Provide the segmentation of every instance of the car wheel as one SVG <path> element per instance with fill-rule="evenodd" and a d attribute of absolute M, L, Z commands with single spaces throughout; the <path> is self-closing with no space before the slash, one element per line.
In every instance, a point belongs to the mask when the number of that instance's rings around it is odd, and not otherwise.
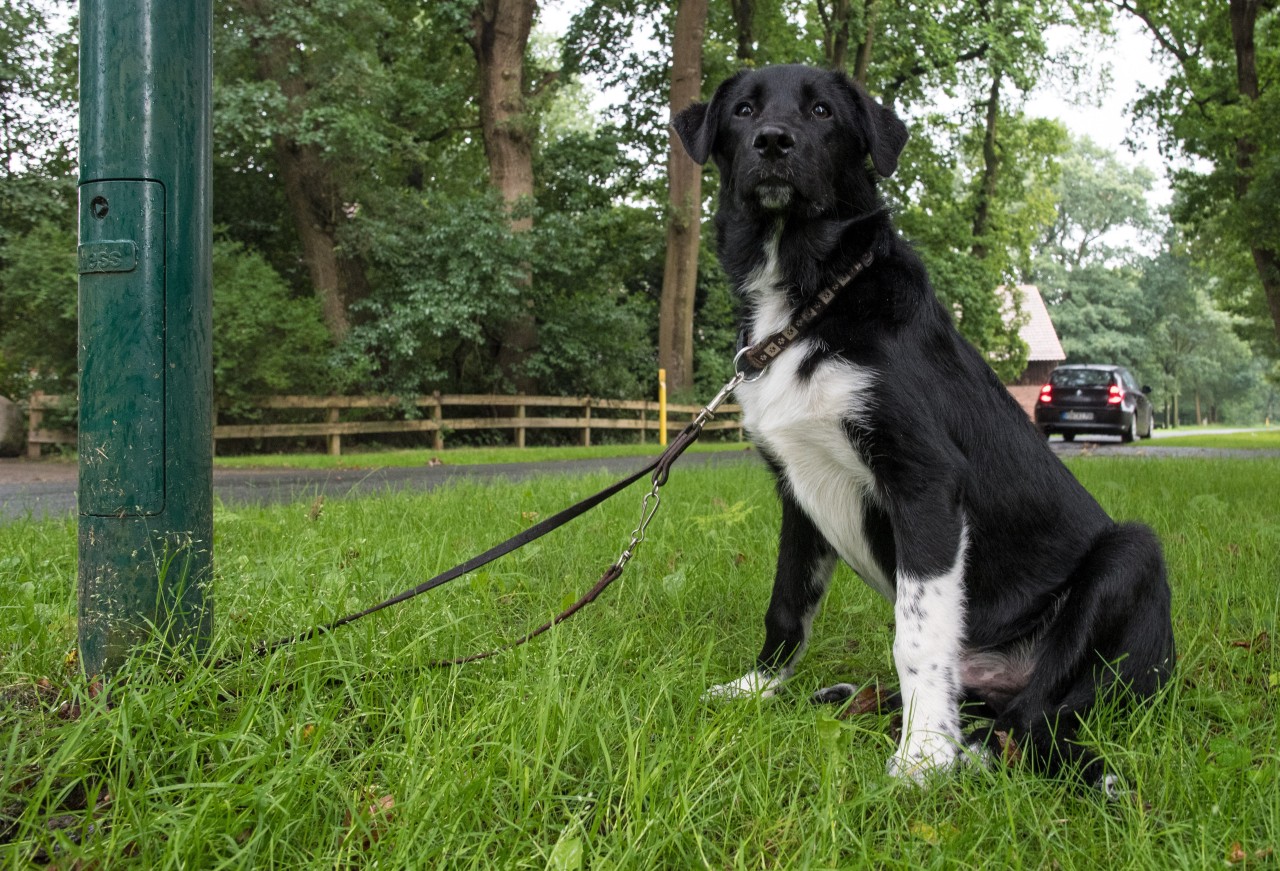
<path fill-rule="evenodd" d="M 1051 434 L 1048 428 L 1044 427 L 1040 427 L 1040 432 L 1042 436 L 1046 441 L 1050 438 Z"/>
<path fill-rule="evenodd" d="M 1145 433 L 1142 437 L 1146 439 L 1150 439 L 1153 437 L 1154 423 L 1154 416 L 1153 412 L 1148 414 L 1147 425 Z"/>
<path fill-rule="evenodd" d="M 1064 432 L 1062 435 L 1063 440 L 1066 442 L 1070 442 L 1074 440 L 1076 434 L 1068 432 Z"/>
<path fill-rule="evenodd" d="M 1127 443 L 1133 442 L 1137 436 L 1137 421 L 1138 415 L 1136 411 L 1131 415 L 1129 427 L 1122 433 L 1121 438 L 1122 442 Z"/>

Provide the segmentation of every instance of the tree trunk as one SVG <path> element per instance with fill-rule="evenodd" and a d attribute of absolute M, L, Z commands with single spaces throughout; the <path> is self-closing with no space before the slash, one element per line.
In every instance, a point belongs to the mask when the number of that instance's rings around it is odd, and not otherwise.
<path fill-rule="evenodd" d="M 872 55 L 874 36 L 878 14 L 878 0 L 865 0 L 864 9 L 864 27 L 863 40 L 859 45 L 856 53 L 853 77 L 860 85 L 866 86 L 869 66 Z"/>
<path fill-rule="evenodd" d="M 323 319 L 335 343 L 343 341 L 350 329 L 349 306 L 368 294 L 368 288 L 363 263 L 359 258 L 344 255 L 337 242 L 339 227 L 347 218 L 331 172 L 313 145 L 300 145 L 283 137 L 275 137 L 275 151 L 286 199 L 293 214 L 302 248 L 303 258 L 316 295 L 320 302 Z"/>
<path fill-rule="evenodd" d="M 996 145 L 999 104 L 999 92 L 1002 76 L 998 68 L 994 73 L 987 103 L 983 149 L 984 165 L 976 204 L 972 229 L 973 242 L 971 251 L 975 258 L 985 259 L 989 252 L 986 237 L 990 231 L 990 219 L 991 205 L 995 198 L 999 167 L 999 158 Z"/>
<path fill-rule="evenodd" d="M 666 369 L 667 385 L 675 392 L 693 387 L 693 320 L 701 226 L 701 167 L 687 156 L 675 133 L 671 131 L 668 157 L 669 205 L 666 240 L 667 245 L 659 317 L 659 366 Z M 697 100 L 701 91 L 702 67 L 702 46 L 707 14 L 707 0 L 679 0 L 674 31 L 670 104 L 673 115 Z"/>
<path fill-rule="evenodd" d="M 529 208 L 533 197 L 532 132 L 525 105 L 524 57 L 537 5 L 536 0 L 480 0 L 474 10 L 468 40 L 476 58 L 479 76 L 479 112 L 491 183 L 511 214 L 511 228 L 518 233 L 532 228 L 532 215 L 521 211 Z M 520 392 L 537 392 L 537 383 L 522 370 L 537 346 L 537 329 L 531 295 L 525 295 L 522 310 L 507 324 L 496 351 L 497 363 L 506 380 Z M 523 282 L 526 290 L 532 287 L 532 272 L 527 270 Z"/>
<path fill-rule="evenodd" d="M 754 16 L 756 0 L 730 0 L 735 24 L 737 41 L 736 56 L 739 61 L 748 62 L 754 60 Z"/>
<path fill-rule="evenodd" d="M 341 249 L 337 238 L 347 219 L 346 207 L 334 171 L 315 144 L 302 144 L 282 134 L 273 137 L 274 151 L 287 203 L 294 219 L 302 248 L 303 260 L 316 295 L 320 301 L 323 319 L 335 344 L 343 340 L 350 329 L 349 309 L 351 304 L 367 295 L 368 286 L 362 259 Z M 309 90 L 295 40 L 285 34 L 257 43 L 257 73 L 260 81 L 276 83 L 291 107 L 300 112 Z M 243 5 L 245 13 L 270 28 L 272 16 L 268 6 L 257 0 L 248 0 Z"/>
<path fill-rule="evenodd" d="M 846 67 L 850 35 L 849 30 L 849 20 L 851 0 L 832 0 L 829 12 L 825 0 L 818 0 L 817 7 L 824 29 L 823 46 L 826 66 L 830 69 L 842 70 Z"/>
<path fill-rule="evenodd" d="M 1230 0 L 1229 11 L 1233 45 L 1236 58 L 1237 86 L 1239 94 L 1254 105 L 1260 94 L 1254 36 L 1257 15 L 1262 4 L 1259 0 Z M 1262 284 L 1269 311 L 1278 337 L 1280 337 L 1280 258 L 1275 250 L 1260 246 L 1251 246 L 1251 253 Z M 1235 160 L 1237 172 L 1235 190 L 1236 200 L 1244 200 L 1253 181 L 1253 162 L 1259 147 L 1251 137 L 1245 135 L 1237 138 Z"/>

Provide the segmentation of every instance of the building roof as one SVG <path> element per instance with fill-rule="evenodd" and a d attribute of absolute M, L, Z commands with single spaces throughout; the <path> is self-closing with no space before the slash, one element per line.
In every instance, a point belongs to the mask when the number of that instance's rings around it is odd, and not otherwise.
<path fill-rule="evenodd" d="M 1017 285 L 1020 308 L 1025 321 L 1019 330 L 1019 336 L 1029 346 L 1028 362 L 1065 360 L 1066 356 L 1045 304 L 1037 287 L 1030 285 Z M 1012 298 L 1007 287 L 1003 287 L 999 289 L 1003 298 L 1002 313 L 1007 323 L 1013 318 Z"/>

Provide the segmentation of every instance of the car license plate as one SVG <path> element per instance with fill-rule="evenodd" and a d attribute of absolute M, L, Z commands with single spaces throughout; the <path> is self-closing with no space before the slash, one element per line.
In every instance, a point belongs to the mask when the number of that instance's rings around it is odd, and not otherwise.
<path fill-rule="evenodd" d="M 1093 412 L 1075 411 L 1068 411 L 1063 413 L 1063 419 L 1067 421 L 1090 421 L 1094 420 L 1094 416 Z"/>

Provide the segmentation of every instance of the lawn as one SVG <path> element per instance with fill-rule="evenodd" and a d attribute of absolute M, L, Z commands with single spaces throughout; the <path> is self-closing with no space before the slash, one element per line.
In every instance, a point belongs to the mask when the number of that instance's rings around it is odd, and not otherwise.
<path fill-rule="evenodd" d="M 1158 446 L 1259 450 L 1273 450 L 1280 451 L 1280 429 L 1269 429 L 1232 433 L 1205 433 L 1182 436 L 1172 435 L 1146 444 Z"/>
<path fill-rule="evenodd" d="M 7 867 L 25 867 L 32 858 L 66 867 L 712 868 L 1208 868 L 1274 866 L 1280 846 L 1277 619 L 1280 607 L 1280 461 L 1129 458 L 1074 459 L 1070 466 L 1116 517 L 1148 520 L 1165 539 L 1181 658 L 1176 679 L 1152 705 L 1128 714 L 1100 710 L 1089 722 L 1088 737 L 1133 792 L 1117 803 L 1013 767 L 953 774 L 920 789 L 889 780 L 883 766 L 893 747 L 887 716 L 842 720 L 807 701 L 809 691 L 837 680 L 891 678 L 891 608 L 842 569 L 791 692 L 768 702 L 704 703 L 705 687 L 738 676 L 755 656 L 772 569 L 777 508 L 768 475 L 754 464 L 674 471 L 652 530 L 625 578 L 580 616 L 524 648 L 452 671 L 431 669 L 431 660 L 489 647 L 518 635 L 590 585 L 622 547 L 638 515 L 640 487 L 490 569 L 321 639 L 258 661 L 240 654 L 253 639 L 287 634 L 410 585 L 604 485 L 606 476 L 565 477 L 329 502 L 317 516 L 308 504 L 269 508 L 220 507 L 216 513 L 217 653 L 236 661 L 220 670 L 188 666 L 177 679 L 157 656 L 141 656 L 127 667 L 109 707 L 83 690 L 66 656 L 74 645 L 74 524 L 18 522 L 0 527 L 0 850 Z"/>

